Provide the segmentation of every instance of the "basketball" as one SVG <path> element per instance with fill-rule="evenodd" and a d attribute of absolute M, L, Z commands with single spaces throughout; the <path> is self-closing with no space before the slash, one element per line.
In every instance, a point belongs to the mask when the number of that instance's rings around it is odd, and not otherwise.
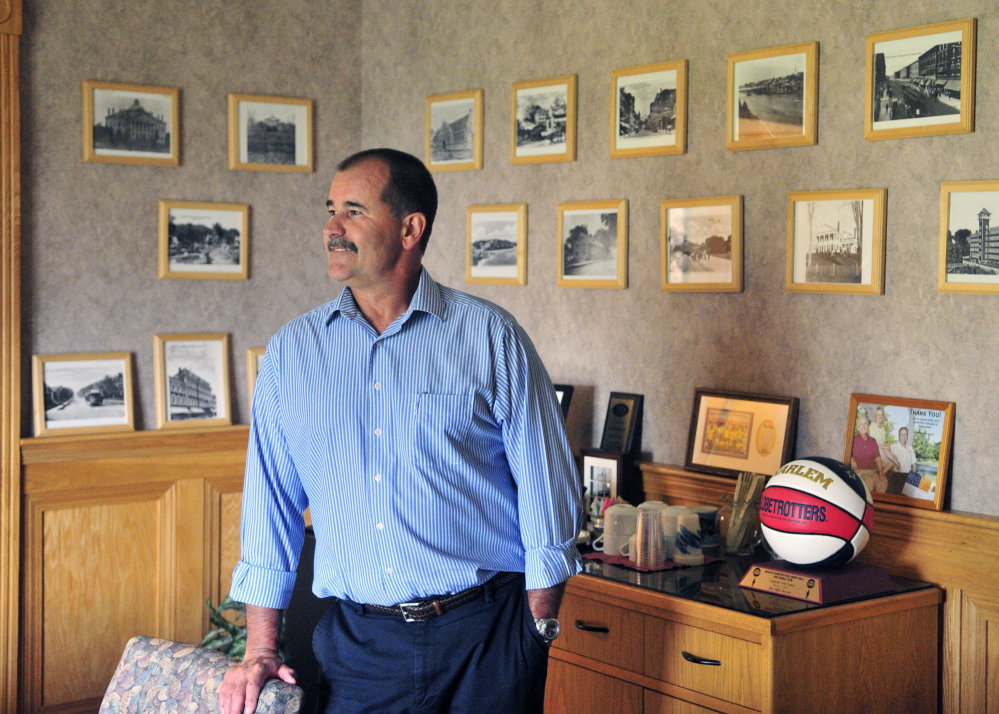
<path fill-rule="evenodd" d="M 811 457 L 788 462 L 769 480 L 761 495 L 760 504 L 760 519 L 764 537 L 775 554 L 792 564 L 814 568 L 833 568 L 846 564 L 862 551 L 868 541 L 874 520 L 873 501 L 868 488 L 853 470 L 841 462 L 826 457 Z"/>

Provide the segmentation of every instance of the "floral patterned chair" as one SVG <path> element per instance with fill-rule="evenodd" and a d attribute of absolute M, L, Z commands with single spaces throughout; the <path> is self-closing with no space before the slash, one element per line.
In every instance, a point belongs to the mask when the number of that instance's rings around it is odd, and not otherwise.
<path fill-rule="evenodd" d="M 128 643 L 104 697 L 99 714 L 138 714 L 142 712 L 189 714 L 218 714 L 219 708 L 217 692 L 226 671 L 239 662 L 222 653 L 166 640 L 135 636 Z M 298 687 L 279 680 L 269 680 L 261 691 L 255 714 L 296 714 L 301 706 L 302 690 Z"/>

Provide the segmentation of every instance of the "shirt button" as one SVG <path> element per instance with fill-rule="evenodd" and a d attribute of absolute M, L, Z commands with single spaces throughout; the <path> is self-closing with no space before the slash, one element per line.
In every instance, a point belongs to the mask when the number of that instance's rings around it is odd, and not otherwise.
<path fill-rule="evenodd" d="M 374 431 L 374 435 L 379 436 L 380 436 L 381 432 L 381 430 L 380 428 L 376 428 Z"/>
<path fill-rule="evenodd" d="M 379 390 L 381 389 L 381 384 L 377 382 L 373 384 L 374 388 L 374 389 Z"/>
<path fill-rule="evenodd" d="M 379 474 L 374 475 L 374 479 L 376 482 L 380 482 L 382 478 L 383 477 Z"/>
<path fill-rule="evenodd" d="M 385 570 L 386 574 L 387 574 L 391 575 L 393 571 L 392 568 L 386 568 Z"/>
<path fill-rule="evenodd" d="M 384 529 L 384 524 L 382 523 L 378 523 L 376 526 L 377 529 L 382 530 Z"/>

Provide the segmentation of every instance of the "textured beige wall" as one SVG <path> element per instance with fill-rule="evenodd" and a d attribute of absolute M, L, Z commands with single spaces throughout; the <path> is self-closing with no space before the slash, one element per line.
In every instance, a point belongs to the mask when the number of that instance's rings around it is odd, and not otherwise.
<path fill-rule="evenodd" d="M 465 287 L 512 310 L 533 337 L 554 379 L 592 388 L 582 416 L 585 440 L 598 440 L 609 390 L 646 394 L 644 450 L 658 462 L 683 462 L 695 385 L 800 396 L 802 401 L 798 453 L 842 457 L 849 393 L 864 392 L 957 402 L 951 505 L 955 508 L 999 515 L 999 501 L 992 471 L 999 457 L 995 415 L 999 371 L 994 369 L 999 301 L 996 297 L 941 295 L 936 290 L 939 182 L 999 178 L 999 126 L 993 108 L 999 98 L 999 13 L 993 0 L 915 3 L 904 0 L 838 2 L 587 0 L 573 3 L 507 0 L 365 0 L 362 50 L 363 146 L 390 145 L 423 155 L 424 97 L 433 93 L 479 88 L 485 89 L 485 169 L 437 175 L 443 203 L 426 262 L 437 279 L 460 288 L 464 283 L 465 208 L 472 203 L 523 202 L 529 203 L 529 259 L 527 287 Z M 867 33 L 966 17 L 979 18 L 978 128 L 974 134 L 880 142 L 863 141 L 864 40 Z M 789 295 L 783 290 L 788 191 L 870 187 L 888 188 L 886 296 Z M 730 153 L 724 150 L 726 58 L 729 53 L 813 40 L 820 41 L 819 145 L 812 147 Z M 659 290 L 659 200 L 731 193 L 745 195 L 745 292 L 733 295 L 664 294 Z M 608 146 L 609 82 L 612 68 L 684 58 L 689 59 L 689 152 L 683 156 L 610 160 Z M 559 201 L 622 198 L 630 200 L 630 287 L 625 290 L 559 289 L 555 285 Z M 569 73 L 579 74 L 578 161 L 571 163 L 513 167 L 509 160 L 510 83 Z"/>
<path fill-rule="evenodd" d="M 247 421 L 245 349 L 262 345 L 286 321 L 336 294 L 325 273 L 321 236 L 329 178 L 338 159 L 358 148 L 360 136 L 360 32 L 336 34 L 334 30 L 356 24 L 361 0 L 135 0 L 32 0 L 26 3 L 23 52 L 24 318 L 26 421 L 30 416 L 30 354 L 78 351 L 134 351 L 136 356 L 135 382 L 140 402 L 137 428 L 154 428 L 152 334 L 201 331 L 231 333 L 234 421 Z M 81 162 L 81 81 L 91 79 L 181 87 L 181 165 L 179 169 Z M 158 280 L 157 275 L 157 201 L 163 199 L 250 203 L 250 281 Z M 230 171 L 227 162 L 227 95 L 230 91 L 314 98 L 315 174 L 290 174 Z"/>

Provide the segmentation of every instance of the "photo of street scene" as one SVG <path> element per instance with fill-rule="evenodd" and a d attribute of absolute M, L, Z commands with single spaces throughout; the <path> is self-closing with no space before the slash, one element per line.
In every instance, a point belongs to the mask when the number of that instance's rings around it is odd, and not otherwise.
<path fill-rule="evenodd" d="M 734 70 L 735 99 L 737 107 L 733 121 L 733 140 L 739 141 L 780 137 L 799 136 L 804 135 L 804 112 L 806 53 L 801 53 L 736 62 Z"/>
<path fill-rule="evenodd" d="M 168 233 L 169 270 L 173 272 L 240 273 L 243 259 L 242 243 L 243 212 L 238 211 L 184 208 L 171 208 L 169 212 Z"/>
<path fill-rule="evenodd" d="M 609 280 L 616 280 L 618 271 L 617 265 L 618 215 L 617 210 L 597 209 L 586 209 L 582 210 L 566 210 L 563 214 L 562 255 L 562 279 Z"/>
<path fill-rule="evenodd" d="M 45 424 L 47 429 L 118 425 L 128 425 L 124 376 L 124 365 L 122 360 L 102 360 L 45 361 L 43 369 Z"/>
<path fill-rule="evenodd" d="M 669 209 L 667 213 L 667 236 L 668 266 L 667 279 L 669 283 L 728 283 L 732 281 L 732 205 L 718 205 L 714 206 L 695 206 Z"/>
<path fill-rule="evenodd" d="M 506 212 L 471 212 L 470 240 L 471 244 L 470 272 L 472 278 L 503 278 L 516 279 L 518 275 L 518 223 L 519 215 L 515 210 Z"/>
<path fill-rule="evenodd" d="M 224 373 L 222 344 L 217 341 L 166 341 L 163 346 L 165 370 L 167 378 L 167 417 L 169 421 L 228 418 L 223 412 L 225 402 L 218 397 L 226 387 L 222 382 Z"/>
<path fill-rule="evenodd" d="M 166 158 L 171 156 L 171 142 L 174 131 L 172 125 L 172 110 L 170 97 L 158 94 L 102 89 L 93 89 L 93 152 L 97 155 Z"/>
<path fill-rule="evenodd" d="M 795 210 L 793 281 L 797 283 L 871 284 L 874 200 L 854 200 L 796 201 Z"/>
<path fill-rule="evenodd" d="M 567 120 L 568 84 L 560 84 L 516 90 L 516 140 L 515 155 L 519 157 L 536 155 L 565 154 L 567 149 Z"/>
<path fill-rule="evenodd" d="M 671 146 L 676 144 L 676 108 L 677 74 L 675 70 L 631 75 L 618 78 L 616 104 L 617 129 L 615 137 L 615 148 L 619 150 L 660 146 Z"/>
<path fill-rule="evenodd" d="M 475 100 L 471 98 L 435 102 L 431 104 L 430 115 L 431 164 L 442 164 L 466 162 L 473 160 L 474 139 L 474 110 Z"/>
<path fill-rule="evenodd" d="M 307 129 L 308 111 L 305 105 L 239 101 L 239 138 L 240 162 L 279 165 L 308 165 Z"/>
<path fill-rule="evenodd" d="M 874 130 L 960 122 L 961 107 L 962 31 L 947 32 L 875 43 L 874 49 L 872 121 Z"/>
<path fill-rule="evenodd" d="M 964 192 L 952 191 L 949 195 L 949 206 L 946 259 L 947 282 L 999 284 L 999 191 L 972 191 Z M 994 217 L 997 221 L 997 225 L 990 224 Z"/>

